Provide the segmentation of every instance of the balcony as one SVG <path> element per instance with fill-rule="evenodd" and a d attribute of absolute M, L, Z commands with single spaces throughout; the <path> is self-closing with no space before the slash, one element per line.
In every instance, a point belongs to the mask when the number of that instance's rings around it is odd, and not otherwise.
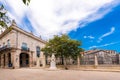
<path fill-rule="evenodd" d="M 29 51 L 31 50 L 27 47 L 23 46 L 21 48 L 22 51 Z"/>
<path fill-rule="evenodd" d="M 3 50 L 11 49 L 10 45 L 4 45 L 6 46 L 2 46 L 0 49 L 0 51 L 5 51 Z"/>

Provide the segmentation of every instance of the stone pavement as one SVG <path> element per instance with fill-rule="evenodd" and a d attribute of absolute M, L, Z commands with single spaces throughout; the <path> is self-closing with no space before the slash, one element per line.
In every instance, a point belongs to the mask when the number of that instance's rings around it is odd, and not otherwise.
<path fill-rule="evenodd" d="M 93 71 L 106 72 L 120 72 L 120 70 L 112 69 L 79 69 L 82 71 Z"/>
<path fill-rule="evenodd" d="M 44 69 L 32 69 L 26 68 L 22 68 L 20 69 L 0 69 L 0 80 L 120 80 L 120 73 L 118 72 L 105 72 L 93 71 L 89 71 L 73 70 L 61 70 L 51 71 Z"/>

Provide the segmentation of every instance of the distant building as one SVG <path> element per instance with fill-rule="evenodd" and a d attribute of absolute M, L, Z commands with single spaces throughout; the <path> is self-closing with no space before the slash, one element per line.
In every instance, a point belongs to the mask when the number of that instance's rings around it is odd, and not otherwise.
<path fill-rule="evenodd" d="M 95 49 L 97 50 L 91 50 L 85 51 L 83 55 L 81 60 L 81 64 L 87 64 L 91 65 L 94 64 L 94 59 L 96 54 L 98 60 L 98 64 L 118 64 L 119 63 L 118 59 L 119 61 L 118 54 L 117 55 L 116 51 L 112 50 L 101 50 Z"/>
<path fill-rule="evenodd" d="M 12 25 L 2 33 L 0 35 L 0 67 L 3 68 L 12 68 L 29 67 L 41 67 L 39 66 L 44 67 L 45 65 L 45 57 L 42 51 L 41 52 L 41 48 L 45 47 L 46 41 L 42 40 L 41 38 L 37 37 L 30 33 L 23 30 L 18 27 L 17 26 L 15 22 L 13 21 Z"/>

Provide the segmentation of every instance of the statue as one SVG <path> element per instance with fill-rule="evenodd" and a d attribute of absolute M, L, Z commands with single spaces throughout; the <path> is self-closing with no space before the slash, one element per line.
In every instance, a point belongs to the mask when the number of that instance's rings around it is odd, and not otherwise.
<path fill-rule="evenodd" d="M 56 67 L 55 56 L 56 55 L 52 54 L 51 59 L 50 65 L 50 69 L 58 69 Z"/>

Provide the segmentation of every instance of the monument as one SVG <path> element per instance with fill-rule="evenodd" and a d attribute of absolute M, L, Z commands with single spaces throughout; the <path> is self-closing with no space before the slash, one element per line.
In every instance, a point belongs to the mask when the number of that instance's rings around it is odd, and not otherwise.
<path fill-rule="evenodd" d="M 54 70 L 57 69 L 55 59 L 55 55 L 53 54 L 52 53 L 50 65 L 50 69 Z"/>

